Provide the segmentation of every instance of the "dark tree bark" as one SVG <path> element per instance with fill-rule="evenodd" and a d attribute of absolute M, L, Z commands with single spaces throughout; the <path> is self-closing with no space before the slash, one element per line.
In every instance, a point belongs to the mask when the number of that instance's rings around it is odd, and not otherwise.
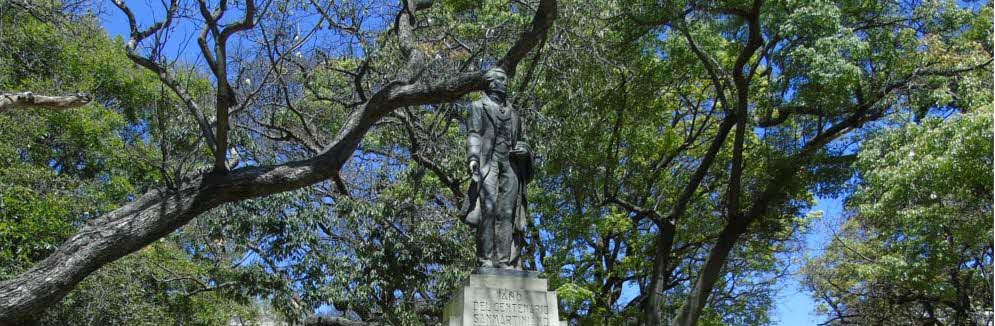
<path fill-rule="evenodd" d="M 672 320 L 671 324 L 685 326 L 695 325 L 716 283 L 721 276 L 721 270 L 740 237 L 745 234 L 751 224 L 765 215 L 773 208 L 783 205 L 788 199 L 787 195 L 796 185 L 794 179 L 798 172 L 811 161 L 814 154 L 833 140 L 879 115 L 867 112 L 866 108 L 858 108 L 854 114 L 815 137 L 804 146 L 802 150 L 776 166 L 768 176 L 767 182 L 763 190 L 754 201 L 754 203 L 746 213 L 728 217 L 729 221 L 720 233 L 716 241 L 710 250 L 702 269 L 691 291 L 677 316 Z"/>
<path fill-rule="evenodd" d="M 770 211 L 785 204 L 789 200 L 788 196 L 798 185 L 795 179 L 802 170 L 813 163 L 814 155 L 831 142 L 871 121 L 881 118 L 889 111 L 892 99 L 899 92 L 910 93 L 922 90 L 910 88 L 918 79 L 939 76 L 950 77 L 978 69 L 983 69 L 991 64 L 992 59 L 981 64 L 962 68 L 942 69 L 924 69 L 883 85 L 868 92 L 860 89 L 856 90 L 857 104 L 842 110 L 842 112 L 854 112 L 830 127 L 821 131 L 798 151 L 784 160 L 777 162 L 766 178 L 763 188 L 753 196 L 753 203 L 745 213 L 737 213 L 727 217 L 727 223 L 721 232 L 706 258 L 703 268 L 679 313 L 672 321 L 672 325 L 688 326 L 695 325 L 713 289 L 714 285 L 721 276 L 721 270 L 740 237 L 746 233 L 752 224 L 768 215 Z M 870 99 L 863 95 L 869 93 Z M 781 112 L 792 112 L 786 109 Z"/>
<path fill-rule="evenodd" d="M 762 43 L 762 37 L 759 28 L 759 11 L 762 1 L 758 0 L 753 3 L 753 11 L 740 13 L 749 24 L 750 35 L 746 45 L 739 54 L 733 68 L 733 77 L 731 82 L 718 66 L 716 61 L 698 46 L 685 26 L 677 28 L 685 38 L 693 52 L 706 69 L 715 88 L 716 97 L 727 114 L 710 146 L 709 150 L 689 182 L 685 187 L 666 219 L 662 221 L 656 245 L 657 250 L 654 259 L 654 266 L 647 303 L 643 319 L 644 325 L 661 325 L 663 320 L 661 308 L 663 287 L 669 282 L 670 258 L 678 221 L 683 214 L 714 161 L 717 154 L 721 149 L 733 126 L 735 126 L 733 168 L 728 199 L 731 213 L 738 210 L 739 187 L 743 163 L 742 156 L 744 134 L 746 126 L 749 91 L 749 80 L 753 71 L 748 75 L 743 75 L 743 69 L 749 62 Z M 727 88 L 733 88 L 736 93 L 735 101 L 730 102 L 725 94 Z M 684 17 L 679 20 L 684 25 Z"/>
<path fill-rule="evenodd" d="M 682 216 L 715 159 L 729 133 L 736 122 L 735 116 L 727 116 L 720 125 L 718 132 L 710 145 L 708 151 L 689 182 L 682 191 L 677 201 L 666 218 L 659 223 L 660 229 L 657 239 L 653 273 L 650 284 L 650 292 L 647 297 L 643 325 L 662 325 L 663 318 L 661 309 L 663 292 L 669 282 L 670 258 L 676 233 L 676 224 L 680 216 Z"/>
<path fill-rule="evenodd" d="M 451 102 L 470 92 L 482 90 L 486 87 L 482 72 L 469 72 L 438 81 L 395 81 L 386 85 L 352 113 L 328 147 L 312 158 L 273 166 L 258 166 L 235 169 L 227 173 L 207 172 L 186 177 L 173 188 L 160 188 L 149 191 L 136 200 L 86 224 L 73 236 L 57 248 L 54 253 L 25 272 L 0 284 L 0 325 L 16 325 L 21 321 L 30 320 L 31 315 L 58 301 L 88 275 L 102 266 L 138 250 L 184 225 L 197 216 L 217 206 L 301 188 L 332 178 L 352 155 L 369 129 L 389 112 L 401 107 Z M 498 64 L 511 74 L 518 63 L 541 39 L 556 18 L 556 0 L 541 0 L 530 28 L 521 35 L 515 44 Z"/>

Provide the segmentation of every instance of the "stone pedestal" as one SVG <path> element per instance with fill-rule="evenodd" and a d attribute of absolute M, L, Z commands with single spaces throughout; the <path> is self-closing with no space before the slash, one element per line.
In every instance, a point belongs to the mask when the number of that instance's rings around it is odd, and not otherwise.
<path fill-rule="evenodd" d="M 559 320 L 557 297 L 555 291 L 549 291 L 546 279 L 539 278 L 537 272 L 498 269 L 492 268 L 477 268 L 467 281 L 464 286 L 445 307 L 443 326 L 554 326 L 567 325 Z"/>

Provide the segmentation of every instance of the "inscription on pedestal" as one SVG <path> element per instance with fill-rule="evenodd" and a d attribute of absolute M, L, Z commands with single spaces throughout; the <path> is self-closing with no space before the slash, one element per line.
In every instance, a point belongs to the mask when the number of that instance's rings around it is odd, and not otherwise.
<path fill-rule="evenodd" d="M 544 292 L 507 289 L 499 289 L 477 288 L 474 292 L 472 307 L 472 325 L 515 325 L 546 326 L 550 325 L 549 314 L 549 306 Z"/>
<path fill-rule="evenodd" d="M 534 272 L 478 269 L 475 273 L 471 274 L 465 285 L 446 306 L 443 318 L 445 326 L 564 326 L 563 322 L 559 321 L 558 307 L 556 293 L 548 290 L 546 280 L 537 277 Z"/>

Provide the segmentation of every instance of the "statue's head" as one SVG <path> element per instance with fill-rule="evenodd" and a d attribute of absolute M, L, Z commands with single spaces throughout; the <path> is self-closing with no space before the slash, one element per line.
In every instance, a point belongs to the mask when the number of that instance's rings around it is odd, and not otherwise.
<path fill-rule="evenodd" d="M 488 82 L 488 86 L 487 91 L 492 92 L 498 92 L 503 94 L 507 94 L 507 78 L 506 74 L 504 70 L 500 68 L 493 68 L 484 73 L 484 79 Z"/>

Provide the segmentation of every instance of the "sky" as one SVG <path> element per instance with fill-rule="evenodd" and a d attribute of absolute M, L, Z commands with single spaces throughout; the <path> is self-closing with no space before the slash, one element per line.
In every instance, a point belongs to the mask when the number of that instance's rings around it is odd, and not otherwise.
<path fill-rule="evenodd" d="M 784 259 L 795 259 L 794 264 L 791 269 L 792 273 L 787 277 L 779 281 L 780 290 L 775 302 L 775 311 L 772 317 L 775 321 L 775 325 L 813 325 L 818 323 L 823 319 L 815 314 L 816 303 L 808 293 L 801 286 L 798 272 L 800 265 L 797 258 L 804 256 L 814 257 L 820 255 L 823 248 L 827 245 L 832 233 L 833 221 L 840 221 L 843 210 L 842 201 L 838 198 L 817 198 L 816 203 L 811 210 L 823 212 L 823 218 L 814 222 L 803 237 L 805 244 L 804 252 Z M 114 36 L 120 36 L 126 39 L 129 32 L 128 24 L 125 16 L 113 5 L 108 5 L 104 10 L 101 20 L 105 28 Z M 148 26 L 153 16 L 161 20 L 162 12 L 161 7 L 149 7 L 150 2 L 138 1 L 129 1 L 132 10 L 138 18 L 141 26 Z M 193 58 L 198 57 L 197 49 L 192 47 L 184 48 L 174 46 L 166 51 L 174 51 L 182 58 Z M 959 2 L 965 6 L 974 8 L 981 5 L 981 1 Z M 181 26 L 178 32 L 183 33 L 196 32 L 189 28 L 185 28 Z"/>
<path fill-rule="evenodd" d="M 774 315 L 775 325 L 816 325 L 823 319 L 815 314 L 816 303 L 808 293 L 804 291 L 800 282 L 800 276 L 796 273 L 801 266 L 795 264 L 792 268 L 792 274 L 779 282 L 782 286 L 776 301 L 776 310 Z M 805 241 L 805 248 L 802 255 L 813 257 L 820 255 L 822 251 L 828 244 L 832 234 L 833 221 L 839 220 L 843 211 L 842 199 L 834 198 L 818 198 L 816 203 L 810 211 L 820 211 L 824 214 L 821 219 L 814 221 L 808 233 L 802 236 Z"/>

